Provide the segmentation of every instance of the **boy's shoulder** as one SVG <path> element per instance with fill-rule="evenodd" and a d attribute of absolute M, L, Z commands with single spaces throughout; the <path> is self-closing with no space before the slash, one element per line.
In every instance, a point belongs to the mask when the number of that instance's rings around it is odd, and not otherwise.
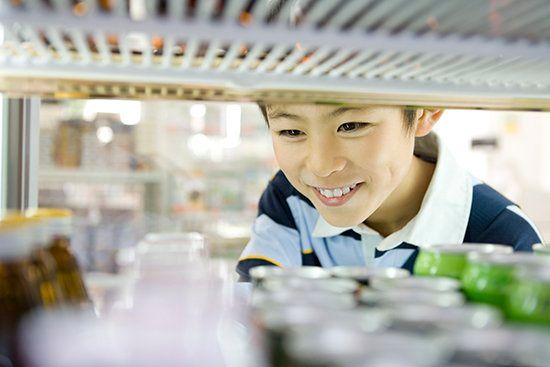
<path fill-rule="evenodd" d="M 472 199 L 472 204 L 467 228 L 464 240 L 466 242 L 485 242 L 508 244 L 512 245 L 518 250 L 526 250 L 534 243 L 542 241 L 534 224 L 520 208 L 513 202 L 490 186 L 484 183 L 477 183 L 473 186 Z"/>

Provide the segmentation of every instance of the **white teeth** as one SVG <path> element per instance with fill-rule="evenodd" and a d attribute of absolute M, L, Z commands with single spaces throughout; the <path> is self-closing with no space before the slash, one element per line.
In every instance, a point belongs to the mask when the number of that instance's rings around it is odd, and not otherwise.
<path fill-rule="evenodd" d="M 328 198 L 339 197 L 348 194 L 351 190 L 355 188 L 357 184 L 353 184 L 353 185 L 340 188 L 332 189 L 324 189 L 318 188 L 318 191 L 324 196 Z"/>

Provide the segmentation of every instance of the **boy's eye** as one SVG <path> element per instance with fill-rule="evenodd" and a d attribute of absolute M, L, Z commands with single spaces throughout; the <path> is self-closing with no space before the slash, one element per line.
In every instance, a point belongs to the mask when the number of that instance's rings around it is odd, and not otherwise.
<path fill-rule="evenodd" d="M 283 130 L 279 132 L 280 135 L 290 137 L 296 137 L 301 135 L 303 133 L 299 130 Z"/>
<path fill-rule="evenodd" d="M 347 132 L 358 130 L 366 127 L 370 124 L 367 123 L 353 122 L 342 123 L 338 128 L 338 131 L 342 131 Z"/>

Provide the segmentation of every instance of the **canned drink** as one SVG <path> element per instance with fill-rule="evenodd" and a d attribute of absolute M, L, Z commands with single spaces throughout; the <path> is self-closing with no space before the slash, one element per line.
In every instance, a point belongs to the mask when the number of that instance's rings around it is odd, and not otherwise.
<path fill-rule="evenodd" d="M 295 278 L 314 279 L 323 279 L 330 278 L 330 272 L 323 268 L 314 266 L 292 267 L 287 267 L 283 268 L 275 266 L 264 265 L 252 268 L 249 272 L 252 282 L 256 286 L 261 286 L 265 279 L 291 277 Z"/>
<path fill-rule="evenodd" d="M 547 366 L 550 359 L 550 333 L 538 330 L 506 326 L 501 328 L 477 330 L 473 329 L 467 330 L 457 330 L 452 337 L 455 351 L 451 359 L 451 365 L 455 366 Z"/>
<path fill-rule="evenodd" d="M 437 292 L 422 290 L 411 290 L 400 288 L 385 291 L 367 290 L 360 291 L 359 299 L 359 303 L 367 306 L 396 308 L 405 305 L 429 305 L 443 307 L 458 307 L 464 305 L 465 301 L 464 296 L 459 292 L 453 291 Z"/>
<path fill-rule="evenodd" d="M 381 310 L 374 310 L 374 312 L 364 312 L 364 310 L 338 311 L 315 308 L 316 307 L 292 306 L 287 307 L 282 307 L 269 308 L 261 312 L 260 323 L 263 330 L 263 339 L 265 348 L 272 366 L 287 366 L 289 362 L 285 355 L 282 347 L 285 340 L 293 330 L 301 330 L 315 328 L 322 324 L 324 328 L 330 325 L 344 326 L 351 328 L 356 328 L 363 332 L 375 332 L 385 329 L 389 323 L 389 313 Z"/>
<path fill-rule="evenodd" d="M 371 281 L 371 288 L 377 290 L 384 291 L 397 289 L 418 290 L 432 292 L 452 292 L 460 290 L 460 282 L 456 279 L 445 277 L 413 276 L 415 277 L 401 278 L 382 278 L 374 277 Z"/>
<path fill-rule="evenodd" d="M 323 292 L 341 294 L 353 294 L 358 290 L 359 286 L 356 281 L 349 279 L 328 278 L 326 279 L 311 279 L 287 277 L 277 277 L 264 280 L 263 287 L 266 291 L 277 292 L 289 289 L 301 292 Z"/>
<path fill-rule="evenodd" d="M 364 285 L 369 285 L 369 282 L 373 277 L 386 279 L 403 278 L 409 277 L 410 273 L 408 270 L 394 267 L 374 267 L 339 266 L 328 269 L 330 273 L 333 277 L 349 279 L 352 279 Z"/>
<path fill-rule="evenodd" d="M 331 325 L 327 327 L 323 326 L 301 330 L 294 330 L 285 341 L 283 347 L 290 361 L 289 365 L 300 367 L 323 366 L 441 366 L 451 357 L 452 347 L 448 338 L 436 338 L 404 333 L 386 332 L 369 334 L 344 325 Z"/>
<path fill-rule="evenodd" d="M 270 292 L 263 290 L 255 290 L 252 295 L 251 300 L 251 305 L 254 309 L 259 310 L 275 307 L 303 306 L 314 307 L 321 309 L 336 310 L 348 310 L 353 308 L 358 304 L 353 293 L 332 293 L 320 291 L 312 291 L 306 292 L 289 289 L 284 289 L 277 292 Z"/>
<path fill-rule="evenodd" d="M 466 257 L 468 253 L 476 252 L 479 253 L 501 253 L 508 254 L 514 252 L 511 246 L 493 244 L 471 243 L 465 243 L 463 244 L 447 244 L 436 245 L 426 248 L 422 248 L 415 262 L 414 269 L 414 274 L 420 275 L 443 276 L 460 279 L 466 263 Z"/>
<path fill-rule="evenodd" d="M 510 288 L 507 301 L 507 314 L 511 320 L 530 322 L 550 325 L 550 266 L 547 264 L 540 264 L 536 265 L 530 264 L 518 267 L 515 273 L 516 282 Z"/>
<path fill-rule="evenodd" d="M 541 262 L 541 258 L 529 253 L 499 254 L 485 254 L 473 253 L 468 255 L 467 261 L 462 278 L 462 284 L 463 290 L 469 300 L 476 302 L 480 302 L 494 305 L 500 307 L 505 307 L 510 285 L 514 283 L 514 272 L 517 266 L 522 264 L 527 265 L 531 264 L 535 265 Z"/>
<path fill-rule="evenodd" d="M 455 332 L 462 329 L 486 329 L 495 328 L 501 326 L 503 317 L 501 312 L 497 309 L 493 307 L 484 305 L 467 305 L 461 306 L 441 307 L 430 305 L 411 304 L 397 307 L 392 314 L 392 322 L 391 329 L 398 331 L 421 333 Z"/>
<path fill-rule="evenodd" d="M 550 244 L 537 243 L 539 244 L 535 244 L 532 246 L 533 252 L 537 255 L 539 255 L 550 256 Z"/>

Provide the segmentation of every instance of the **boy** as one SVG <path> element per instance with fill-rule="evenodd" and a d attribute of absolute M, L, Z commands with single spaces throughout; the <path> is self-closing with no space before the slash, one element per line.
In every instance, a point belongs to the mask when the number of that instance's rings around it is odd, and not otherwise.
<path fill-rule="evenodd" d="M 343 265 L 354 266 L 394 266 L 412 270 L 419 248 L 439 243 L 497 243 L 510 245 L 517 251 L 530 251 L 532 244 L 542 241 L 535 227 L 518 207 L 494 190 L 474 178 L 457 164 L 431 131 L 442 115 L 442 110 L 421 109 L 405 109 L 398 107 L 273 104 L 261 107 L 271 132 L 275 156 L 281 169 L 271 181 L 260 199 L 258 216 L 252 228 L 251 238 L 238 263 L 237 270 L 242 280 L 248 280 L 250 268 L 260 265 L 293 266 L 310 265 L 328 267 Z"/>

